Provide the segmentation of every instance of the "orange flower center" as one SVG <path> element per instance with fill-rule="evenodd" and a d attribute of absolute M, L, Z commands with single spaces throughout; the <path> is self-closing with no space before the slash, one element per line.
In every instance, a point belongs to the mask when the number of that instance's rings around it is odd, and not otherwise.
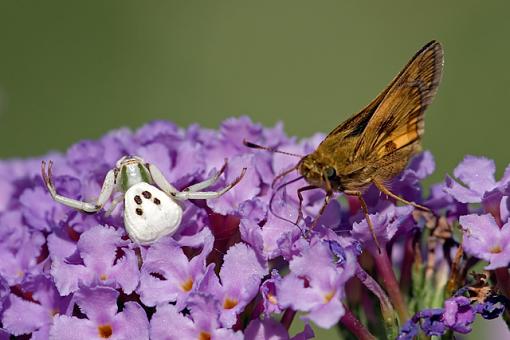
<path fill-rule="evenodd" d="M 107 325 L 100 325 L 98 326 L 98 330 L 100 338 L 104 338 L 105 339 L 110 338 L 113 332 L 112 328 L 110 325 L 106 324 Z"/>
<path fill-rule="evenodd" d="M 324 299 L 324 303 L 329 303 L 334 296 L 336 292 L 337 291 L 332 291 L 330 292 L 326 294 L 325 293 Z"/>
<path fill-rule="evenodd" d="M 275 296 L 274 295 L 269 293 L 267 296 L 268 301 L 271 303 L 276 305 L 278 302 Z"/>
<path fill-rule="evenodd" d="M 235 299 L 226 298 L 223 305 L 224 309 L 231 309 L 235 307 L 238 303 L 238 301 L 239 300 Z"/>
<path fill-rule="evenodd" d="M 99 278 L 100 278 L 101 281 L 106 281 L 108 277 L 106 274 L 101 274 Z"/>
<path fill-rule="evenodd" d="M 211 338 L 211 337 L 210 333 L 202 331 L 201 331 L 199 335 L 198 340 L 210 340 Z"/>
<path fill-rule="evenodd" d="M 186 281 L 181 284 L 181 289 L 185 292 L 189 292 L 191 290 L 193 286 L 193 282 L 191 278 L 188 278 Z"/>
<path fill-rule="evenodd" d="M 500 245 L 495 245 L 497 246 L 492 247 L 490 250 L 491 253 L 496 254 L 501 253 L 503 251 Z"/>

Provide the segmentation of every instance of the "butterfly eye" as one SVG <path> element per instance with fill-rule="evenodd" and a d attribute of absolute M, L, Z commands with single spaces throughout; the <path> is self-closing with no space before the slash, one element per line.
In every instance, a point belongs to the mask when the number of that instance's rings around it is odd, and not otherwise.
<path fill-rule="evenodd" d="M 328 167 L 324 169 L 324 173 L 325 177 L 329 179 L 334 179 L 332 178 L 336 177 L 336 173 L 335 169 L 331 167 Z"/>

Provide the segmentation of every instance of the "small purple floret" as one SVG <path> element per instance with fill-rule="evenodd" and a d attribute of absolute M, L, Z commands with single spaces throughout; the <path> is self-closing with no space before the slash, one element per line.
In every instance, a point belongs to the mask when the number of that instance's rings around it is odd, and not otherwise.
<path fill-rule="evenodd" d="M 467 254 L 471 255 L 489 262 L 485 269 L 494 269 L 503 267 L 507 267 L 510 262 L 510 222 L 505 223 L 501 229 L 497 224 L 494 218 L 491 214 L 478 215 L 474 214 L 459 217 L 459 222 L 464 232 L 463 247 Z"/>

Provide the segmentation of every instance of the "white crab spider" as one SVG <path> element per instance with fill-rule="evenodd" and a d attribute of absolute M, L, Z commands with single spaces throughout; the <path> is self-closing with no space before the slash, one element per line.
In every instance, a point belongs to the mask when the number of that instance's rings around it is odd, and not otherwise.
<path fill-rule="evenodd" d="M 116 167 L 107 172 L 98 199 L 93 203 L 75 200 L 58 194 L 52 181 L 52 161 L 49 161 L 48 168 L 46 173 L 46 162 L 42 160 L 42 177 L 53 199 L 57 202 L 88 213 L 95 213 L 102 209 L 114 192 L 119 192 L 123 194 L 113 200 L 107 214 L 111 213 L 117 204 L 124 200 L 124 222 L 127 233 L 132 240 L 140 244 L 149 244 L 164 236 L 175 233 L 180 224 L 183 210 L 177 201 L 192 199 L 207 199 L 219 197 L 229 190 L 239 182 L 247 171 L 244 167 L 239 177 L 219 191 L 200 191 L 212 185 L 218 180 L 226 165 L 226 161 L 220 171 L 212 177 L 202 182 L 187 187 L 183 191 L 179 191 L 170 184 L 156 166 L 145 162 L 142 158 L 135 156 L 125 156 L 116 162 Z"/>

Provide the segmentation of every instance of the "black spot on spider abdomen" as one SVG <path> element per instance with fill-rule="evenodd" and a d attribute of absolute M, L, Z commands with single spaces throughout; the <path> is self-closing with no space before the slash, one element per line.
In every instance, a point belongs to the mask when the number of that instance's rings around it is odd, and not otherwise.
<path fill-rule="evenodd" d="M 137 215 L 141 216 L 143 214 L 143 210 L 140 208 L 136 208 L 136 210 L 135 210 Z"/>

